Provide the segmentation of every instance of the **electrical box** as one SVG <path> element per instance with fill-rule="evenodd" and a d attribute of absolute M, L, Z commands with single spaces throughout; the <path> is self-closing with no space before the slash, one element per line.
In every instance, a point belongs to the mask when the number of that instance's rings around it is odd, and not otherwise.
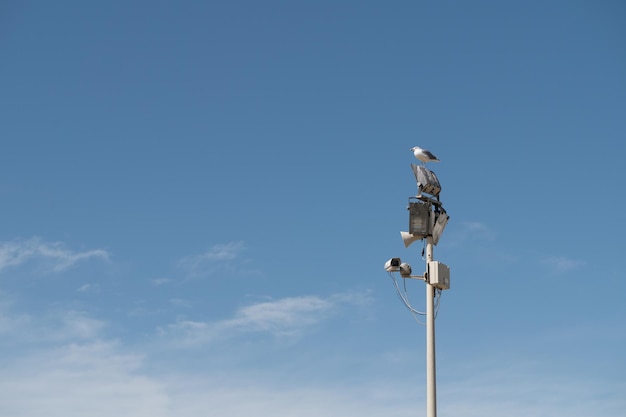
<path fill-rule="evenodd" d="M 450 268 L 446 265 L 440 262 L 436 261 L 429 261 L 428 264 L 428 280 L 431 285 L 442 290 L 450 289 Z"/>

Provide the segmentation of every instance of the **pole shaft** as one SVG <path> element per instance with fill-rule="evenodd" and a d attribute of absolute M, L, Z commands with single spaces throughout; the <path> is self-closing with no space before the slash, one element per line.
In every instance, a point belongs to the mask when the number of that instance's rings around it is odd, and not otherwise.
<path fill-rule="evenodd" d="M 427 388 L 427 417 L 437 417 L 436 407 L 436 368 L 435 345 L 435 334 L 434 303 L 435 289 L 427 280 L 426 285 L 426 307 L 427 305 L 426 330 L 427 333 L 426 340 L 427 345 L 426 350 L 427 362 L 426 366 Z M 427 263 L 433 260 L 433 245 L 432 236 L 427 236 L 426 259 Z"/>

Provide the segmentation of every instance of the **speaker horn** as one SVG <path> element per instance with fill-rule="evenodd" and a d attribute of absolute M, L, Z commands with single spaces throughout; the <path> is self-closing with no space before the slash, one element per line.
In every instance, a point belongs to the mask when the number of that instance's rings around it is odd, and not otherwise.
<path fill-rule="evenodd" d="M 407 249 L 413 242 L 423 239 L 421 238 L 423 237 L 415 236 L 407 232 L 401 231 L 401 236 L 404 243 L 404 245 Z"/>

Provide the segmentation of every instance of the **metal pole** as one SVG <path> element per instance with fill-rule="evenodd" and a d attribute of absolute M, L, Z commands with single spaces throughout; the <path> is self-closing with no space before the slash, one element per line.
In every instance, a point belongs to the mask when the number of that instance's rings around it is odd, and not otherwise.
<path fill-rule="evenodd" d="M 426 284 L 426 330 L 427 334 L 426 341 L 427 344 L 426 349 L 427 362 L 426 366 L 427 388 L 427 417 L 436 417 L 436 369 L 435 346 L 435 335 L 434 302 L 435 289 L 427 279 Z M 426 261 L 427 263 L 433 260 L 433 243 L 432 236 L 428 236 L 426 248 Z"/>

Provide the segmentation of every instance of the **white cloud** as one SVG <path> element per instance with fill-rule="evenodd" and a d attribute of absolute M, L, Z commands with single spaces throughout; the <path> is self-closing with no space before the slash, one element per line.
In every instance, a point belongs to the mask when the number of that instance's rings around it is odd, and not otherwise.
<path fill-rule="evenodd" d="M 212 415 L 238 417 L 257 415 L 280 417 L 316 417 L 320 416 L 339 417 L 374 417 L 383 416 L 406 417 L 425 414 L 425 388 L 423 383 L 410 376 L 398 376 L 392 379 L 375 376 L 346 385 L 336 383 L 330 374 L 326 380 L 316 383 L 301 381 L 287 385 L 281 384 L 279 375 L 256 375 L 252 374 L 230 377 L 197 379 L 191 383 L 177 385 L 171 399 L 178 416 L 205 415 L 209 409 Z M 573 381 L 541 374 L 533 375 L 524 374 L 517 379 L 513 376 L 513 381 L 494 375 L 490 377 L 453 383 L 438 382 L 438 411 L 441 416 L 461 415 L 471 417 L 502 417 L 552 416 L 585 417 L 594 415 L 606 417 L 621 417 L 626 401 L 621 395 L 625 386 L 604 387 L 596 385 L 591 387 L 583 380 Z M 198 396 L 199 391 L 205 394 Z"/>
<path fill-rule="evenodd" d="M 238 255 L 244 248 L 243 242 L 229 242 L 231 243 L 214 245 L 210 250 L 200 256 L 205 259 L 212 260 L 230 260 L 235 259 Z"/>
<path fill-rule="evenodd" d="M 99 284 L 91 284 L 87 283 L 82 285 L 78 288 L 76 290 L 77 292 L 86 293 L 98 293 L 100 292 L 100 288 Z"/>
<path fill-rule="evenodd" d="M 219 321 L 203 321 L 181 320 L 160 330 L 162 335 L 173 336 L 177 343 L 183 346 L 194 346 L 213 342 L 220 339 L 248 333 L 268 333 L 278 337 L 296 337 L 335 313 L 341 307 L 347 305 L 363 305 L 369 302 L 369 293 L 341 293 L 325 298 L 314 296 L 289 297 L 276 300 L 257 303 L 239 309 L 232 318 Z"/>
<path fill-rule="evenodd" d="M 172 280 L 167 278 L 159 278 L 151 280 L 151 283 L 155 286 L 159 286 L 167 284 L 171 282 L 172 282 Z"/>
<path fill-rule="evenodd" d="M 0 243 L 0 271 L 10 267 L 18 266 L 30 261 L 36 261 L 45 262 L 51 270 L 56 272 L 64 270 L 83 260 L 91 258 L 100 258 L 108 261 L 109 255 L 106 251 L 99 249 L 82 252 L 75 252 L 66 248 L 61 242 L 46 242 L 39 238 L 32 238 L 25 240 L 18 240 Z"/>
<path fill-rule="evenodd" d="M 414 401 L 415 395 L 403 395 L 408 391 L 397 382 L 378 386 L 368 381 L 352 386 L 339 386 L 329 381 L 322 384 L 301 382 L 285 387 L 278 375 L 236 371 L 228 375 L 208 373 L 148 373 L 146 358 L 139 355 L 126 353 L 120 344 L 108 342 L 93 342 L 82 344 L 72 344 L 46 351 L 30 353 L 5 365 L 0 376 L 0 415 L 12 417 L 102 417 L 191 417 L 202 415 L 240 417 L 252 415 L 271 415 L 277 417 L 316 417 L 322 415 L 333 417 L 372 417 L 382 415 L 408 417 L 415 414 Z"/>
<path fill-rule="evenodd" d="M 260 303 L 245 307 L 239 310 L 235 318 L 221 323 L 225 327 L 237 328 L 246 330 L 259 331 L 284 332 L 293 329 L 314 324 L 323 318 L 333 306 L 331 301 L 322 299 L 316 296 L 304 296 L 285 298 L 274 301 Z"/>
<path fill-rule="evenodd" d="M 170 300 L 169 298 L 169 302 L 172 306 L 179 307 L 190 308 L 192 307 L 192 303 L 188 300 L 183 298 L 171 298 Z"/>
<path fill-rule="evenodd" d="M 99 342 L 84 344 L 72 344 L 42 352 L 31 353 L 11 362 L 3 367 L 3 374 L 0 378 L 0 414 L 4 416 L 21 417 L 48 416 L 53 417 L 145 416 L 160 417 L 169 416 L 167 395 L 163 391 L 161 384 L 137 372 L 141 364 L 140 357 L 119 352 L 115 344 Z"/>
<path fill-rule="evenodd" d="M 126 352 L 117 343 L 95 342 L 81 345 L 69 345 L 46 352 L 27 355 L 3 368 L 0 378 L 0 414 L 12 417 L 84 417 L 116 416 L 123 417 L 189 417 L 202 415 L 240 417 L 255 415 L 282 417 L 377 417 L 382 415 L 408 417 L 425 413 L 424 383 L 412 375 L 401 374 L 391 378 L 372 375 L 346 385 L 334 380 L 334 375 L 315 381 L 286 379 L 278 372 L 267 371 L 233 370 L 227 373 L 171 372 L 159 373 L 149 372 L 149 361 L 144 357 Z M 551 416 L 586 417 L 592 415 L 607 417 L 622 417 L 626 401 L 623 397 L 624 384 L 608 385 L 596 380 L 571 379 L 532 372 L 520 365 L 477 369 L 474 378 L 438 381 L 438 409 L 440 415 L 461 415 L 471 417 L 502 417 Z"/>
<path fill-rule="evenodd" d="M 51 339 L 68 340 L 86 340 L 95 338 L 100 335 L 101 330 L 106 326 L 103 321 L 92 318 L 83 312 L 70 310 L 65 312 L 60 313 L 54 317 L 60 324 L 56 326 L 50 326 L 47 330 Z"/>
<path fill-rule="evenodd" d="M 8 314 L 4 311 L 0 310 L 0 336 L 5 338 L 9 335 L 11 335 L 18 330 L 22 329 L 30 324 L 31 320 L 30 316 L 25 314 L 13 315 Z"/>
<path fill-rule="evenodd" d="M 38 346 L 38 350 L 28 349 L 10 352 L 5 349 L 0 357 L 0 415 L 11 417 L 101 417 L 114 415 L 121 417 L 189 417 L 201 415 L 241 417 L 252 415 L 270 415 L 274 417 L 377 417 L 382 415 L 408 417 L 424 412 L 424 376 L 415 374 L 412 364 L 423 362 L 410 347 L 383 355 L 387 360 L 380 364 L 380 356 L 362 357 L 362 362 L 345 361 L 340 373 L 328 368 L 328 363 L 318 364 L 324 371 L 309 379 L 306 372 L 289 372 L 290 355 L 285 356 L 285 367 L 232 367 L 216 372 L 204 368 L 189 370 L 177 368 L 176 362 L 152 358 L 146 346 L 134 345 L 132 349 L 121 343 L 101 338 L 103 323 L 80 312 L 66 311 L 52 316 L 32 317 L 25 321 L 9 317 L 13 321 L 28 324 L 20 329 L 28 333 L 45 327 L 62 342 Z M 570 369 L 567 374 L 560 374 L 535 357 L 531 362 L 509 352 L 505 356 L 486 352 L 491 358 L 483 361 L 469 353 L 461 365 L 448 362 L 441 363 L 438 375 L 438 407 L 440 415 L 462 415 L 470 417 L 586 416 L 621 417 L 626 406 L 624 380 L 611 381 L 595 375 L 590 376 Z M 324 298 L 315 296 L 293 297 L 257 303 L 240 309 L 231 319 L 213 323 L 222 329 L 265 331 L 296 327 L 301 319 L 306 327 L 317 323 L 351 303 L 368 302 L 368 293 L 341 293 Z M 346 374 L 351 368 L 357 375 Z"/>
<path fill-rule="evenodd" d="M 84 312 L 73 310 L 53 311 L 37 316 L 14 312 L 8 306 L 0 305 L 0 332 L 2 340 L 16 346 L 21 346 L 34 343 L 39 344 L 58 344 L 72 342 L 78 342 L 98 338 L 106 326 L 105 322 L 91 317 Z"/>
<path fill-rule="evenodd" d="M 573 259 L 561 256 L 554 256 L 546 258 L 542 261 L 542 264 L 550 269 L 554 274 L 559 274 L 571 271 L 579 268 L 585 265 L 587 263 L 581 260 Z"/>
<path fill-rule="evenodd" d="M 243 242 L 230 242 L 225 244 L 218 244 L 213 246 L 204 253 L 192 255 L 182 258 L 179 262 L 179 266 L 191 276 L 196 277 L 210 275 L 221 268 L 227 268 L 234 259 L 238 258 L 245 247 Z"/>
<path fill-rule="evenodd" d="M 523 361 L 515 363 L 493 363 L 489 365 L 474 363 L 472 376 L 442 383 L 439 392 L 441 396 L 440 409 L 446 415 L 463 415 L 469 417 L 498 417 L 504 415 L 514 417 L 531 416 L 588 416 L 592 415 L 618 417 L 623 411 L 626 401 L 621 394 L 626 388 L 623 382 L 615 385 L 607 384 L 584 375 L 560 375 L 543 370 L 540 362 L 531 363 Z"/>
<path fill-rule="evenodd" d="M 389 384 L 367 381 L 345 386 L 340 386 L 329 379 L 321 384 L 302 382 L 286 385 L 280 382 L 280 378 L 275 375 L 256 375 L 251 373 L 232 376 L 209 377 L 205 378 L 198 377 L 176 380 L 175 390 L 172 394 L 172 409 L 176 410 L 176 415 L 183 417 L 209 414 L 217 416 L 242 417 L 252 415 L 283 417 L 317 417 L 321 416 L 336 417 L 377 417 L 383 415 L 398 417 L 413 417 L 416 413 L 415 394 L 412 389 L 402 385 L 397 381 L 385 381 Z"/>
<path fill-rule="evenodd" d="M 458 242 L 458 244 L 463 243 L 471 239 L 475 239 L 492 241 L 496 239 L 496 235 L 486 224 L 475 221 L 466 221 L 461 223 L 457 226 L 452 226 L 451 229 L 453 232 L 451 237 L 453 241 Z"/>

